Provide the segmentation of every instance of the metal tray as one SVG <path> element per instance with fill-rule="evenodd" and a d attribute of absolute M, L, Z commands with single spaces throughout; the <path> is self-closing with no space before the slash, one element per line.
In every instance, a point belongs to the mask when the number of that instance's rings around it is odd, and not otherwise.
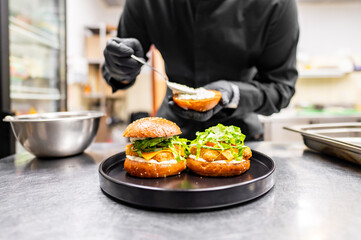
<path fill-rule="evenodd" d="M 361 123 L 356 122 L 354 123 L 340 123 L 318 124 L 305 125 L 289 127 L 283 127 L 286 129 L 292 131 L 297 132 L 301 134 L 305 145 L 310 148 L 323 153 L 334 156 L 347 161 L 361 165 Z"/>
<path fill-rule="evenodd" d="M 123 167 L 125 158 L 124 151 L 105 160 L 100 164 L 99 169 L 100 187 L 105 194 L 116 199 L 129 204 L 141 207 L 158 209 L 177 210 L 203 210 L 223 207 L 245 202 L 256 198 L 266 193 L 273 187 L 274 183 L 273 173 L 275 169 L 275 165 L 273 160 L 267 156 L 256 151 L 252 150 L 251 166 L 249 170 L 239 176 L 222 178 L 206 177 L 202 177 L 187 169 L 179 175 L 163 178 L 146 179 L 134 177 L 127 174 Z"/>

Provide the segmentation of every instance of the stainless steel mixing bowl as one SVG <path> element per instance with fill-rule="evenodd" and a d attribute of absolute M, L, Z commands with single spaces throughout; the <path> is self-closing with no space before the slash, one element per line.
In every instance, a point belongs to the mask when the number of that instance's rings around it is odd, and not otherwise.
<path fill-rule="evenodd" d="M 30 114 L 15 116 L 7 116 L 2 120 L 6 122 L 10 122 L 13 132 L 16 138 L 26 150 L 38 157 L 62 157 L 74 155 L 83 152 L 90 144 L 93 140 L 98 130 L 100 119 L 104 114 L 100 112 L 90 111 L 86 111 L 84 112 L 60 112 L 37 114 Z"/>

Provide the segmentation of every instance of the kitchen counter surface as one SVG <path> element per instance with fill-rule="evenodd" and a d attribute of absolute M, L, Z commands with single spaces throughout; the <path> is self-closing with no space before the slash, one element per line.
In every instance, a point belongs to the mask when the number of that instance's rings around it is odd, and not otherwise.
<path fill-rule="evenodd" d="M 137 208 L 114 201 L 103 194 L 99 187 L 98 167 L 100 162 L 124 148 L 123 144 L 93 143 L 82 155 L 54 160 L 40 160 L 27 153 L 10 156 L 0 160 L 0 239 L 178 239 L 329 239 L 360 239 L 361 211 L 361 167 L 329 156 L 325 156 L 306 148 L 302 142 L 281 143 L 263 142 L 248 142 L 247 145 L 271 157 L 276 162 L 275 186 L 266 194 L 252 201 L 226 208 L 209 211 L 191 212 L 159 212 Z"/>

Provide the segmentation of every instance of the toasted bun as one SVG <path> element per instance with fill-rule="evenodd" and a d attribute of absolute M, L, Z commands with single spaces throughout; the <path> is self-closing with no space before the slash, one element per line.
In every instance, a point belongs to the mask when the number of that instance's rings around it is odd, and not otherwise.
<path fill-rule="evenodd" d="M 185 161 L 180 161 L 176 163 L 172 164 L 161 164 L 142 162 L 133 161 L 127 158 L 126 159 L 124 163 L 124 168 L 130 175 L 138 177 L 147 178 L 157 178 L 170 176 L 179 174 L 184 170 L 186 169 L 186 165 Z"/>
<path fill-rule="evenodd" d="M 222 96 L 221 92 L 220 92 L 216 90 L 209 90 L 215 92 L 215 96 L 211 98 L 199 99 L 200 100 L 186 99 L 182 99 L 178 98 L 178 94 L 174 94 L 173 97 L 174 102 L 179 106 L 184 109 L 187 110 L 189 109 L 201 112 L 207 111 L 213 108 L 217 105 L 220 100 Z"/>
<path fill-rule="evenodd" d="M 243 151 L 243 160 L 238 163 L 220 163 L 216 161 L 198 161 L 192 158 L 188 157 L 187 162 L 187 167 L 197 174 L 204 176 L 223 177 L 239 175 L 247 171 L 250 167 L 250 160 L 249 160 L 252 156 L 252 152 L 250 148 L 246 147 Z M 205 159 L 211 159 L 220 160 L 217 156 L 221 155 L 219 151 L 202 148 L 201 151 L 201 157 Z M 191 153 L 197 150 L 195 149 L 191 149 Z M 214 152 L 218 152 L 215 156 Z"/>
<path fill-rule="evenodd" d="M 139 138 L 151 138 L 162 137 L 173 136 L 181 134 L 180 128 L 173 122 L 163 118 L 153 117 L 149 117 L 145 118 L 139 119 L 127 126 L 123 135 L 124 137 Z"/>
<path fill-rule="evenodd" d="M 208 162 L 198 161 L 192 158 L 188 158 L 187 161 L 187 167 L 196 173 L 203 176 L 220 177 L 224 177 L 240 175 L 246 171 L 250 168 L 250 160 L 244 160 L 239 163 L 235 164 L 227 163 L 222 163 Z"/>

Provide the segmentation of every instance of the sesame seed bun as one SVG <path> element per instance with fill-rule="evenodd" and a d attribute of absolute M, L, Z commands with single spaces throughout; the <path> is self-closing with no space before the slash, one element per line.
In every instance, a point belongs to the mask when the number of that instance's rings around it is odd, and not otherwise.
<path fill-rule="evenodd" d="M 170 176 L 179 174 L 186 169 L 186 165 L 185 161 L 180 161 L 176 163 L 158 163 L 160 164 L 155 163 L 139 162 L 130 160 L 127 157 L 124 163 L 124 168 L 130 175 L 138 177 L 147 178 L 157 178 Z"/>
<path fill-rule="evenodd" d="M 165 137 L 178 135 L 182 133 L 179 127 L 173 122 L 163 118 L 155 117 L 148 117 L 146 118 L 139 119 L 135 121 L 128 125 L 124 132 L 123 136 L 133 138 L 148 138 Z"/>
<path fill-rule="evenodd" d="M 199 161 L 188 157 L 187 162 L 187 167 L 197 174 L 200 175 L 204 176 L 217 177 L 226 177 L 239 175 L 243 173 L 249 169 L 250 165 L 250 160 L 244 160 L 239 163 L 235 164 L 231 163 L 227 163 L 207 162 Z"/>
<path fill-rule="evenodd" d="M 250 159 L 252 155 L 251 149 L 247 147 L 244 151 L 243 156 L 243 160 L 238 163 L 221 163 L 216 160 L 211 161 L 212 160 L 208 159 L 209 161 L 200 161 L 190 157 L 187 158 L 187 167 L 199 175 L 205 176 L 216 177 L 226 177 L 239 175 L 247 171 L 250 167 Z M 204 158 L 208 155 L 212 155 L 212 150 L 207 149 L 203 149 L 202 157 Z M 218 155 L 219 157 L 220 153 L 219 151 Z"/>

